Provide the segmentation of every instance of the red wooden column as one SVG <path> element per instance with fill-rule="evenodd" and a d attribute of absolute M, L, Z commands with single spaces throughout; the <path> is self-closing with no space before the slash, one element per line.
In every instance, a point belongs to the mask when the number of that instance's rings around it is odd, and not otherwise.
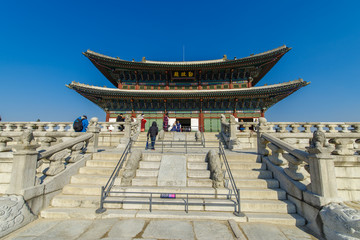
<path fill-rule="evenodd" d="M 261 117 L 265 117 L 265 110 L 263 109 L 261 109 Z"/>
<path fill-rule="evenodd" d="M 205 131 L 204 126 L 204 115 L 202 109 L 203 99 L 200 99 L 200 106 L 199 121 L 199 130 L 201 131 Z"/>
<path fill-rule="evenodd" d="M 253 79 L 254 78 L 250 77 L 248 79 L 248 88 L 251 88 L 252 86 Z"/>
<path fill-rule="evenodd" d="M 110 114 L 109 112 L 106 112 L 106 122 L 109 122 Z"/>

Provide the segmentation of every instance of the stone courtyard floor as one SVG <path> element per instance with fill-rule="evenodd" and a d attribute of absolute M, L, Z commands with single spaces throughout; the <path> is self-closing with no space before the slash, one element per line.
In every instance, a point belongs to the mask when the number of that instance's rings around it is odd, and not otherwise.
<path fill-rule="evenodd" d="M 233 220 L 225 221 L 205 221 L 150 219 L 113 219 L 86 220 L 78 219 L 51 220 L 39 219 L 9 235 L 3 239 L 9 240 L 12 239 L 16 240 L 47 239 L 65 240 L 80 239 L 86 240 L 97 239 L 117 239 L 121 240 L 140 239 L 179 239 L 183 240 L 191 239 L 202 240 L 217 239 L 226 240 L 230 239 L 285 240 L 285 239 L 296 240 L 319 239 L 306 231 L 306 228 L 300 228 L 293 226 L 267 224 L 265 223 L 237 223 Z"/>

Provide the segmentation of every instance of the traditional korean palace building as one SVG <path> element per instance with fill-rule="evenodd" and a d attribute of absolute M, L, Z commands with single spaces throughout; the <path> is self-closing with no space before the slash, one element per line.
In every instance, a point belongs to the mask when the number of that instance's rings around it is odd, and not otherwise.
<path fill-rule="evenodd" d="M 157 121 L 158 125 L 162 126 L 162 120 L 165 113 L 169 114 L 170 124 L 176 120 L 180 121 L 185 129 L 195 131 L 202 127 L 207 131 L 219 131 L 220 127 L 219 118 L 221 114 L 234 115 L 237 119 L 245 121 L 253 121 L 264 114 L 267 109 L 309 83 L 301 79 L 285 83 L 256 87 L 258 83 L 266 74 L 291 48 L 284 46 L 272 50 L 240 59 L 227 59 L 226 54 L 222 59 L 202 61 L 169 62 L 161 61 L 151 61 L 143 58 L 141 62 L 129 61 L 103 55 L 89 50 L 83 53 L 116 88 L 99 87 L 73 82 L 67 86 L 93 102 L 105 111 L 107 121 L 115 121 L 118 113 L 137 115 L 143 112 L 147 121 L 147 129 L 153 121 Z"/>

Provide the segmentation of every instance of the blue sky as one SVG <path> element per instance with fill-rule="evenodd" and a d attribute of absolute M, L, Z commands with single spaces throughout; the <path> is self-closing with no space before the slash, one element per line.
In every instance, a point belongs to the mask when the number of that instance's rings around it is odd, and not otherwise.
<path fill-rule="evenodd" d="M 182 61 L 185 45 L 185 60 L 195 60 L 218 59 L 227 53 L 228 58 L 239 58 L 269 50 L 285 44 L 292 48 L 260 82 L 258 86 L 288 81 L 301 78 L 312 83 L 269 109 L 266 114 L 269 121 L 360 121 L 360 103 L 359 99 L 360 79 L 360 1 L 287 1 L 269 1 L 263 0 L 251 1 L 54 1 L 1 1 L 0 14 L 0 113 L 3 121 L 73 121 L 77 116 L 85 114 L 89 117 L 97 116 L 101 121 L 105 121 L 105 113 L 97 106 L 64 85 L 74 81 L 92 85 L 113 87 L 82 53 L 88 49 L 107 55 L 124 59 L 140 61 L 143 56 L 152 60 Z"/>

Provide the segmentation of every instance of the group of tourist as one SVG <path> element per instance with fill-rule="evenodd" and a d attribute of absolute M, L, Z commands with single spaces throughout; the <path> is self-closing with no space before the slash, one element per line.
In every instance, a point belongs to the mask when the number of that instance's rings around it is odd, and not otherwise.
<path fill-rule="evenodd" d="M 156 138 L 158 134 L 158 129 L 157 124 L 154 120 L 152 124 L 152 125 L 149 129 L 147 135 L 148 140 L 147 142 L 146 149 L 150 148 L 151 150 L 155 150 L 155 144 Z M 88 120 L 86 115 L 84 115 L 79 117 L 74 121 L 73 126 L 75 132 L 86 132 L 89 124 Z M 167 112 L 164 116 L 163 121 L 163 129 L 166 133 L 167 132 L 169 128 L 169 119 L 168 114 Z M 179 132 L 181 132 L 181 125 L 179 121 L 176 121 L 172 126 L 170 131 Z M 144 114 L 142 114 L 141 125 L 141 132 L 145 131 L 145 125 L 147 121 L 144 118 Z M 116 118 L 116 122 L 125 122 L 125 118 L 121 112 Z M 124 130 L 124 126 L 122 123 L 119 127 L 119 130 L 122 131 Z M 149 138 L 151 142 L 151 144 L 149 147 L 148 144 Z"/>
<path fill-rule="evenodd" d="M 147 143 L 146 148 L 147 149 L 155 150 L 155 142 L 158 131 L 157 123 L 154 121 L 148 131 L 147 135 L 148 139 Z M 163 120 L 163 130 L 166 132 L 168 132 L 169 128 L 169 118 L 168 113 L 165 113 Z M 182 130 L 181 125 L 179 121 L 176 121 L 172 126 L 170 130 L 170 131 L 179 132 Z M 151 145 L 149 147 L 148 145 L 149 137 L 151 141 Z"/>
<path fill-rule="evenodd" d="M 166 113 L 163 120 L 163 128 L 165 132 L 167 132 L 169 128 L 169 120 L 168 113 Z M 179 121 L 176 121 L 172 126 L 170 130 L 171 131 L 181 132 L 182 130 L 181 125 Z"/>

